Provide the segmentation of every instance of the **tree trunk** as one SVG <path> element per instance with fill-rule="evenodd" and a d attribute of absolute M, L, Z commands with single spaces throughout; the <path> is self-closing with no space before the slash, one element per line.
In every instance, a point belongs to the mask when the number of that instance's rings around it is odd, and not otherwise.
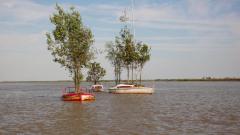
<path fill-rule="evenodd" d="M 127 82 L 129 85 L 129 64 L 127 67 Z"/>
<path fill-rule="evenodd" d="M 118 79 L 119 83 L 118 81 L 119 85 L 121 81 L 121 69 L 119 69 L 119 78 L 118 76 L 119 80 Z"/>
<path fill-rule="evenodd" d="M 118 80 L 118 75 L 117 70 L 117 66 L 115 64 L 114 68 L 115 76 L 115 83 L 117 86 Z"/>
<path fill-rule="evenodd" d="M 77 69 L 78 73 L 77 84 L 78 92 L 80 92 L 80 74 L 79 69 Z"/>
<path fill-rule="evenodd" d="M 135 72 L 135 79 L 137 85 L 138 82 L 138 72 L 136 67 Z"/>
<path fill-rule="evenodd" d="M 119 80 L 120 80 L 119 76 L 120 72 L 119 67 L 117 67 L 117 84 L 119 84 Z"/>
<path fill-rule="evenodd" d="M 74 71 L 74 77 L 73 78 L 74 80 L 75 92 L 77 92 L 77 73 L 78 72 Z"/>
<path fill-rule="evenodd" d="M 142 68 L 141 66 L 140 73 L 140 86 L 141 84 L 141 78 Z"/>
<path fill-rule="evenodd" d="M 75 69 L 74 70 L 74 77 L 75 91 L 76 93 L 80 92 L 80 76 L 81 78 L 80 74 L 81 75 L 79 70 L 81 69 L 77 68 Z"/>
<path fill-rule="evenodd" d="M 74 69 L 74 73 L 73 80 L 74 80 L 75 92 L 77 91 L 76 86 L 77 83 L 76 78 L 76 71 Z"/>
<path fill-rule="evenodd" d="M 97 84 L 97 80 L 95 78 L 94 83 L 95 86 Z"/>
<path fill-rule="evenodd" d="M 133 76 L 133 68 L 134 68 L 133 64 L 131 65 L 132 71 L 132 79 L 131 77 L 132 81 L 132 85 L 134 83 Z"/>

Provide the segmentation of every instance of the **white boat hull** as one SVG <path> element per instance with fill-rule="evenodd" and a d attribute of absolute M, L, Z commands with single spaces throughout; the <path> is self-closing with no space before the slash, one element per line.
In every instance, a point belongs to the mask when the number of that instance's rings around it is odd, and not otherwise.
<path fill-rule="evenodd" d="M 131 88 L 110 88 L 109 91 L 110 93 L 121 94 L 150 94 L 154 93 L 154 89 L 153 88 L 145 87 L 135 87 Z"/>

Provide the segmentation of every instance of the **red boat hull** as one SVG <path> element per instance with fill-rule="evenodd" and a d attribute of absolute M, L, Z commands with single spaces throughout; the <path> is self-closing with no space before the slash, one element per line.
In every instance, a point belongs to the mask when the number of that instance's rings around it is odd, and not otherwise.
<path fill-rule="evenodd" d="M 64 94 L 62 97 L 64 101 L 82 101 L 95 100 L 95 96 L 91 94 L 87 93 L 66 93 L 68 94 Z"/>

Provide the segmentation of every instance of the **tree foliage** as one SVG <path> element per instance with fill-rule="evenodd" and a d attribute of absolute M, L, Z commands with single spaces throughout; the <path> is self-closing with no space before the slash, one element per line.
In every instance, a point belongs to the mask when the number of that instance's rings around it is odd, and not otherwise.
<path fill-rule="evenodd" d="M 140 85 L 141 83 L 141 74 L 144 66 L 146 62 L 150 60 L 150 53 L 151 49 L 148 45 L 141 42 L 140 41 L 137 45 L 137 55 L 138 53 L 136 61 L 137 65 L 138 68 L 139 66 L 140 72 Z"/>
<path fill-rule="evenodd" d="M 56 5 L 56 11 L 50 18 L 51 23 L 55 26 L 52 32 L 46 34 L 47 38 L 48 50 L 51 51 L 52 56 L 53 54 L 54 60 L 55 62 L 59 63 L 68 70 L 73 77 L 74 83 L 77 91 L 80 85 L 80 81 L 83 77 L 83 75 L 81 71 L 81 69 L 87 66 L 89 62 L 93 57 L 93 55 L 91 52 L 91 46 L 93 43 L 93 36 L 91 30 L 83 25 L 81 17 L 79 12 L 77 11 L 76 11 L 72 6 L 68 12 L 66 11 L 58 5 Z"/>
<path fill-rule="evenodd" d="M 86 79 L 88 80 L 86 81 L 91 81 L 95 83 L 93 84 L 97 84 L 100 79 L 105 76 L 106 72 L 106 71 L 105 69 L 101 67 L 99 63 L 93 62 L 94 63 L 90 63 L 89 68 L 88 75 Z"/>
<path fill-rule="evenodd" d="M 111 42 L 106 43 L 107 51 L 107 56 L 106 56 L 111 62 L 111 63 L 114 67 L 115 77 L 116 83 L 120 83 L 120 79 L 121 71 L 122 67 L 126 68 L 127 72 L 127 78 L 129 84 L 130 69 L 132 69 L 132 84 L 133 82 L 133 78 L 134 68 L 135 70 L 139 69 L 140 71 L 140 81 L 141 79 L 141 73 L 144 66 L 146 62 L 150 60 L 150 48 L 148 45 L 141 42 L 136 43 L 134 40 L 133 36 L 127 26 L 123 27 L 125 28 L 122 28 L 118 36 L 115 37 L 115 43 Z"/>
<path fill-rule="evenodd" d="M 119 44 L 118 38 L 116 38 L 115 43 L 115 44 L 112 42 L 107 42 L 106 45 L 106 49 L 107 55 L 106 57 L 111 63 L 114 67 L 115 82 L 116 84 L 120 83 L 121 79 L 122 63 L 122 59 L 121 44 Z"/>
<path fill-rule="evenodd" d="M 126 25 L 120 32 L 120 38 L 119 38 L 122 45 L 123 46 L 121 51 L 122 53 L 122 57 L 123 63 L 125 67 L 127 70 L 127 78 L 129 84 L 129 82 L 130 68 L 134 69 L 133 68 L 133 64 L 136 59 L 136 57 L 135 46 L 133 36 L 130 31 L 129 28 L 128 29 Z M 132 71 L 133 74 L 133 69 Z M 133 80 L 133 75 L 132 78 Z"/>

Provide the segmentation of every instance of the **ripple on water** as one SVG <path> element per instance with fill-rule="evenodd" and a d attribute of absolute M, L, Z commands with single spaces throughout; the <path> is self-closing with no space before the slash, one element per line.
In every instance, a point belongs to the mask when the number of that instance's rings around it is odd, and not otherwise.
<path fill-rule="evenodd" d="M 61 89 L 70 83 L 20 83 L 8 84 L 0 83 L 0 134 L 15 134 L 19 133 L 30 134 L 116 134 L 190 134 L 240 134 L 240 84 L 237 82 L 173 82 L 159 82 L 155 84 L 156 92 L 152 95 L 123 95 L 104 93 L 96 93 L 96 101 L 92 102 L 64 102 L 60 100 L 61 93 Z M 110 86 L 109 82 L 106 86 Z"/>

